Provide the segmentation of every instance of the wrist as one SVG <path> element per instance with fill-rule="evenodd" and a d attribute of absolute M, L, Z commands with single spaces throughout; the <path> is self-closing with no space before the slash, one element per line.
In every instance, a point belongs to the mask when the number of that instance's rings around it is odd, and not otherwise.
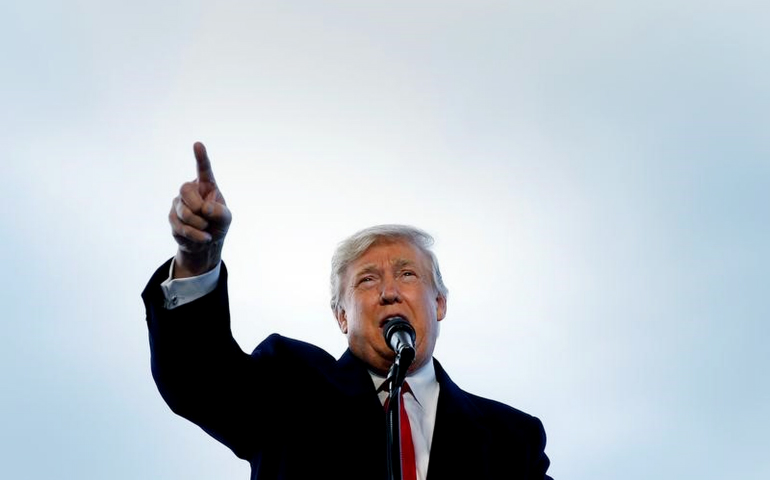
<path fill-rule="evenodd" d="M 178 248 L 174 262 L 173 279 L 199 276 L 212 270 L 218 265 L 221 260 L 221 254 L 223 242 L 214 242 L 206 249 L 194 252 L 186 250 L 181 246 Z"/>

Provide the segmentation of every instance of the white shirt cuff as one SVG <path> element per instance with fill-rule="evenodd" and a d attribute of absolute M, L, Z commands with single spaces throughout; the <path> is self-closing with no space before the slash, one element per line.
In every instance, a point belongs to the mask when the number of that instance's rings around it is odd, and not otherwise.
<path fill-rule="evenodd" d="M 165 298 L 165 308 L 170 310 L 198 299 L 213 291 L 216 287 L 218 282 L 220 273 L 221 261 L 217 264 L 215 268 L 201 275 L 193 277 L 176 279 L 173 278 L 174 264 L 172 260 L 169 271 L 169 276 L 161 285 Z"/>

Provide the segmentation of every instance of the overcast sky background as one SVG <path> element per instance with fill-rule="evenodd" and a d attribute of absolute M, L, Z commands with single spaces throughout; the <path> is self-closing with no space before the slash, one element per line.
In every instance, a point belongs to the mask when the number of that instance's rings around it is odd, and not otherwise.
<path fill-rule="evenodd" d="M 223 254 L 230 270 L 234 336 L 246 351 L 273 331 L 321 345 L 337 357 L 346 346 L 328 307 L 328 268 L 336 242 L 361 228 L 380 223 L 409 223 L 431 231 L 451 296 L 436 354 L 458 384 L 477 394 L 498 399 L 538 416 L 546 426 L 552 475 L 561 480 L 770 479 L 769 276 L 770 266 L 770 4 L 758 1 L 437 1 L 423 2 L 46 1 L 2 2 L 0 117 L 2 148 L 2 346 L 0 353 L 0 477 L 11 479 L 248 479 L 248 465 L 164 405 L 152 382 L 141 292 L 152 271 L 176 251 L 165 216 L 180 184 L 194 177 L 193 141 L 205 142 L 234 219 Z"/>

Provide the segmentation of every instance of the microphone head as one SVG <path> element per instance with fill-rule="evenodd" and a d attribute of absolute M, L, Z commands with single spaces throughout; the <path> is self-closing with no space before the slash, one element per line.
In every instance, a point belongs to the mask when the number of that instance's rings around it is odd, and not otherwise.
<path fill-rule="evenodd" d="M 408 369 L 416 357 L 415 344 L 415 331 L 409 322 L 400 316 L 392 317 L 384 326 L 383 331 L 386 343 L 396 354 L 394 365 L 397 369 L 396 385 L 400 386 L 403 382 L 405 376 Z"/>
<path fill-rule="evenodd" d="M 414 329 L 409 322 L 402 317 L 396 316 L 387 321 L 383 328 L 383 333 L 387 344 L 391 346 L 393 345 L 392 340 L 393 336 L 398 332 L 404 332 L 410 336 L 413 344 L 415 340 L 415 333 Z"/>

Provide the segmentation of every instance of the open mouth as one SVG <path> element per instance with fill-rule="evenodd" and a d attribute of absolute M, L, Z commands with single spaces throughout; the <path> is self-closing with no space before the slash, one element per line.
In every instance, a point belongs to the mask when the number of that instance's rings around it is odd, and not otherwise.
<path fill-rule="evenodd" d="M 408 318 L 403 315 L 399 314 L 395 314 L 387 316 L 380 320 L 379 327 L 382 328 L 391 320 L 395 318 L 401 318 L 407 321 L 408 323 Z"/>

